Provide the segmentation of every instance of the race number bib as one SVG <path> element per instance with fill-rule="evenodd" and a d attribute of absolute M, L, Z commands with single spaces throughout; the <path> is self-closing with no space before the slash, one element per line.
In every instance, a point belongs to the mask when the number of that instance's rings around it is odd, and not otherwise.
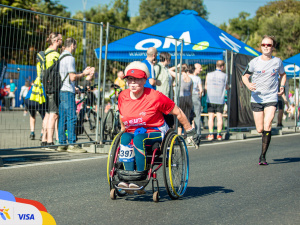
<path fill-rule="evenodd" d="M 135 157 L 133 145 L 120 145 L 119 161 L 122 162 L 134 162 Z"/>

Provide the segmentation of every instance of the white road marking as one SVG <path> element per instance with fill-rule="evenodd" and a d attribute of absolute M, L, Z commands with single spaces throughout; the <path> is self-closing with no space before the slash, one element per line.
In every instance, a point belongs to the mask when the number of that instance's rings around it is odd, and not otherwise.
<path fill-rule="evenodd" d="M 263 139 L 260 137 L 256 137 L 258 138 L 251 138 L 239 140 L 225 141 L 220 141 L 218 142 L 214 141 L 214 142 L 209 144 L 205 144 L 205 148 L 207 146 L 213 146 L 218 145 L 229 144 L 243 142 L 255 140 L 259 140 Z M 289 136 L 293 136 L 300 135 L 300 133 L 297 133 L 293 134 L 277 135 L 272 136 L 272 140 L 274 138 L 277 138 Z M 188 146 L 188 148 L 194 148 L 194 146 Z M 200 145 L 200 150 L 201 148 L 201 143 Z"/>
<path fill-rule="evenodd" d="M 65 160 L 55 161 L 39 163 L 34 163 L 23 165 L 19 165 L 4 167 L 0 168 L 0 170 L 10 169 L 21 168 L 28 167 L 41 166 L 53 164 L 69 163 L 74 162 L 85 161 L 97 159 L 107 158 L 108 156 L 109 155 L 105 155 L 101 156 L 97 156 L 88 158 L 79 159 L 75 159 Z"/>
<path fill-rule="evenodd" d="M 54 161 L 39 163 L 34 163 L 23 165 L 19 165 L 4 167 L 0 168 L 0 170 L 16 169 L 18 168 L 31 167 L 48 165 L 66 163 L 76 162 L 85 161 L 99 159 L 106 158 L 109 156 L 107 155 L 103 155 L 101 156 L 97 156 L 89 158 L 77 159 L 64 160 L 58 161 Z M 207 147 L 211 146 L 229 144 L 243 142 L 257 140 L 261 140 L 261 137 L 256 137 L 258 138 L 252 138 L 240 140 L 226 141 L 221 141 L 218 143 L 214 142 L 209 144 L 206 144 L 203 146 Z M 272 136 L 272 138 L 277 138 L 289 136 L 293 136 L 300 135 L 300 133 L 296 133 L 294 134 L 289 134 Z M 194 148 L 194 146 L 186 146 L 189 148 Z M 201 145 L 200 148 L 201 150 Z"/>

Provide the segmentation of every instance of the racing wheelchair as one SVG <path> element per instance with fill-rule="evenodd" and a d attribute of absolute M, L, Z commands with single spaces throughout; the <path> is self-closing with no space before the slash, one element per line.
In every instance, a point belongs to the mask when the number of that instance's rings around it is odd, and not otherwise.
<path fill-rule="evenodd" d="M 158 202 L 160 197 L 158 180 L 157 179 L 157 172 L 162 166 L 163 170 L 163 177 L 166 190 L 171 199 L 177 199 L 183 195 L 187 188 L 189 173 L 189 163 L 188 150 L 185 142 L 182 136 L 178 135 L 173 129 L 169 129 L 161 143 L 156 142 L 151 146 L 146 146 L 146 164 L 147 170 L 143 171 L 128 171 L 124 170 L 123 163 L 119 161 L 120 151 L 120 142 L 123 132 L 120 132 L 114 139 L 111 145 L 107 163 L 107 176 L 110 189 L 110 199 L 115 200 L 117 196 L 122 197 L 126 195 L 130 192 L 138 192 L 142 190 L 152 181 L 153 202 Z M 121 182 L 133 182 L 139 186 L 139 188 L 121 188 L 117 186 Z"/>

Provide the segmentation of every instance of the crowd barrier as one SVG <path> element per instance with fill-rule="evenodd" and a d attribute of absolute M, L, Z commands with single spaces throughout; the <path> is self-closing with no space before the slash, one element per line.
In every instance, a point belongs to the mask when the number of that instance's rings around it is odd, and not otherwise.
<path fill-rule="evenodd" d="M 30 116 L 29 109 L 25 111 L 21 90 L 26 90 L 38 80 L 37 75 L 39 71 L 36 66 L 38 53 L 47 49 L 48 45 L 46 41 L 51 32 L 61 33 L 64 42 L 69 36 L 77 40 L 77 48 L 74 53 L 76 72 L 80 73 L 88 66 L 95 67 L 94 79 L 88 82 L 83 78 L 76 81 L 78 91 L 74 99 L 67 99 L 68 104 L 64 106 L 69 108 L 76 117 L 77 144 L 109 144 L 120 129 L 117 104 L 111 100 L 109 96 L 115 90 L 111 87 L 117 76 L 118 72 L 123 70 L 133 60 L 141 61 L 147 58 L 146 52 L 148 47 L 163 47 L 171 56 L 170 66 L 175 66 L 177 74 L 181 74 L 182 64 L 193 64 L 198 63 L 202 65 L 202 71 L 200 77 L 204 88 L 206 74 L 215 70 L 217 59 L 222 59 L 226 62 L 226 72 L 228 76 L 228 84 L 231 88 L 233 77 L 236 83 L 237 56 L 242 57 L 241 55 L 228 50 L 222 49 L 221 58 L 206 52 L 215 52 L 219 49 L 195 43 L 191 43 L 186 33 L 182 34 L 181 38 L 177 39 L 171 36 L 161 36 L 132 30 L 108 24 L 96 23 L 50 15 L 12 7 L 0 5 L 0 29 L 2 34 L 0 42 L 1 72 L 3 76 L 3 83 L 16 88 L 13 94 L 2 99 L 0 106 L 0 150 L 15 149 L 40 148 L 40 136 L 43 129 L 50 129 L 53 134 L 53 143 L 58 145 L 58 133 L 54 125 L 43 124 L 41 116 L 44 108 L 39 104 L 30 108 L 36 113 L 35 118 Z M 228 89 L 227 96 L 228 112 L 223 116 L 227 118 L 225 129 L 228 133 L 233 118 L 231 115 L 232 89 Z M 173 100 L 178 104 L 179 98 L 180 80 L 176 77 L 174 84 Z M 183 46 L 190 46 L 197 49 L 207 48 L 212 51 L 194 53 L 183 51 Z M 250 97 L 250 92 L 245 92 L 240 100 L 239 104 L 247 103 Z M 57 127 L 67 134 L 69 130 L 58 123 Z M 207 113 L 204 100 L 202 107 L 202 114 Z M 157 59 L 159 63 L 161 50 L 159 50 Z M 61 119 L 65 114 L 59 112 L 58 115 Z M 31 137 L 34 125 L 35 138 Z M 245 60 L 241 67 L 248 65 Z M 241 92 L 235 91 L 236 97 Z M 69 107 L 76 102 L 76 107 Z M 5 73 L 2 73 L 4 67 L 6 67 Z M 46 100 L 50 99 L 46 93 Z M 63 53 L 59 47 L 59 53 Z M 133 40 L 143 40 L 137 42 Z M 235 107 L 239 107 L 236 103 Z"/>

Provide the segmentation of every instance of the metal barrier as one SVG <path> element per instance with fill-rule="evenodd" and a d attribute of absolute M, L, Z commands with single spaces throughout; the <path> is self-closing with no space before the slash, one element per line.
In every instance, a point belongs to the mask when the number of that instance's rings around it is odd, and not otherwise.
<path fill-rule="evenodd" d="M 36 57 L 38 52 L 46 50 L 49 45 L 46 40 L 51 32 L 56 32 L 50 39 L 51 44 L 71 37 L 77 40 L 76 50 L 73 54 L 75 61 L 75 71 L 68 71 L 82 73 L 87 65 L 94 67 L 96 72 L 92 82 L 86 82 L 84 78 L 78 79 L 77 84 L 81 93 L 71 97 L 66 94 L 60 94 L 59 98 L 63 101 L 64 95 L 68 96 L 66 100 L 67 104 L 59 103 L 59 119 L 67 121 L 71 119 L 63 116 L 71 111 L 73 116 L 77 110 L 76 115 L 77 144 L 92 143 L 110 143 L 119 130 L 117 103 L 111 100 L 111 94 L 117 93 L 111 86 L 117 78 L 118 72 L 123 71 L 130 61 L 141 61 L 146 59 L 147 48 L 152 47 L 159 48 L 157 61 L 159 61 L 161 52 L 168 52 L 171 56 L 170 67 L 175 66 L 175 74 L 181 74 L 172 81 L 175 85 L 173 99 L 179 105 L 179 92 L 181 83 L 182 65 L 201 64 L 203 69 L 200 74 L 203 90 L 207 73 L 216 70 L 216 60 L 223 59 L 226 64 L 226 72 L 228 76 L 228 83 L 231 87 L 235 55 L 232 51 L 214 48 L 203 43 L 192 43 L 183 34 L 180 40 L 169 36 L 161 36 L 132 30 L 107 24 L 105 34 L 103 30 L 103 24 L 55 16 L 7 6 L 0 5 L 0 26 L 1 34 L 0 45 L 1 75 L 4 75 L 4 81 L 9 95 L 1 99 L 0 126 L 0 150 L 13 149 L 40 148 L 40 130 L 44 133 L 50 129 L 50 138 L 44 136 L 43 141 L 50 142 L 60 139 L 61 144 L 65 144 L 64 133 L 69 134 L 67 125 L 57 124 L 59 132 L 55 132 L 53 140 L 54 122 L 46 124 L 44 119 L 44 125 L 41 117 L 48 108 L 41 108 L 39 104 L 26 110 L 20 106 L 25 105 L 22 101 L 30 85 L 26 82 L 37 82 L 40 69 Z M 226 117 L 230 120 L 231 89 L 228 93 L 228 113 Z M 183 46 L 190 46 L 194 51 L 184 51 Z M 226 123 L 226 131 L 228 134 L 230 125 Z M 206 113 L 204 104 L 202 106 L 202 113 Z M 46 93 L 46 101 L 52 98 Z M 86 87 L 96 87 L 93 91 Z M 70 78 L 64 82 L 70 83 Z M 210 51 L 203 52 L 204 48 Z M 64 92 L 70 90 L 60 89 Z M 35 137 L 31 134 L 34 130 Z M 77 104 L 74 110 L 75 100 Z M 68 129 L 74 129 L 70 125 Z M 134 36 L 135 40 L 129 39 Z M 63 137 L 59 138 L 58 133 Z M 178 121 L 175 126 L 177 129 Z"/>
<path fill-rule="evenodd" d="M 8 96 L 4 97 L 1 102 L 0 123 L 0 149 L 4 149 L 41 148 L 40 139 L 41 131 L 44 135 L 46 131 L 51 134 L 43 139 L 44 142 L 58 144 L 58 133 L 61 135 L 70 133 L 74 126 L 78 134 L 76 144 L 100 142 L 100 137 L 99 124 L 101 120 L 100 94 L 101 62 L 94 54 L 94 49 L 102 45 L 103 26 L 102 24 L 50 15 L 12 7 L 3 5 L 0 5 L 0 26 L 1 34 L 0 47 L 1 61 L 2 65 L 7 65 L 3 81 L 7 87 Z M 47 110 L 47 108 L 26 99 L 24 105 L 24 99 L 29 88 L 33 82 L 37 82 L 37 74 L 39 74 L 39 66 L 37 71 L 37 53 L 41 51 L 45 51 L 49 46 L 47 39 L 51 33 L 55 33 L 50 38 L 50 43 L 59 47 L 54 55 L 49 58 L 54 57 L 62 52 L 60 45 L 64 45 L 67 38 L 74 38 L 77 42 L 77 48 L 73 55 L 75 59 L 75 65 L 70 58 L 63 58 L 61 65 L 65 61 L 64 65 L 75 66 L 74 71 L 67 71 L 81 73 L 88 66 L 95 67 L 95 73 L 94 77 L 90 82 L 86 82 L 85 78 L 77 79 L 76 84 L 81 90 L 81 94 L 72 95 L 66 94 L 68 104 L 64 105 L 57 103 L 57 107 L 67 107 L 63 112 L 69 116 L 72 115 L 73 119 L 72 125 L 70 125 L 71 118 L 64 117 L 68 127 L 63 127 L 61 124 L 55 125 L 55 121 L 57 121 L 57 116 L 50 117 L 49 123 L 44 126 L 42 131 L 42 118 Z M 78 122 L 74 125 L 74 116 L 84 124 L 80 128 Z M 48 90 L 43 90 L 48 104 L 52 97 L 44 92 Z M 70 77 L 68 75 L 63 85 L 70 85 Z M 56 110 L 48 108 L 49 116 Z M 46 64 L 53 60 L 46 57 Z M 63 98 L 57 94 L 54 99 Z M 63 118 L 63 113 L 60 112 L 58 117 Z M 67 91 L 74 91 L 71 89 L 64 89 Z M 60 129 L 64 132 L 56 132 Z M 85 39 L 82 37 L 85 32 Z M 54 138 L 51 137 L 54 131 Z M 86 54 L 83 53 L 86 48 Z"/>

